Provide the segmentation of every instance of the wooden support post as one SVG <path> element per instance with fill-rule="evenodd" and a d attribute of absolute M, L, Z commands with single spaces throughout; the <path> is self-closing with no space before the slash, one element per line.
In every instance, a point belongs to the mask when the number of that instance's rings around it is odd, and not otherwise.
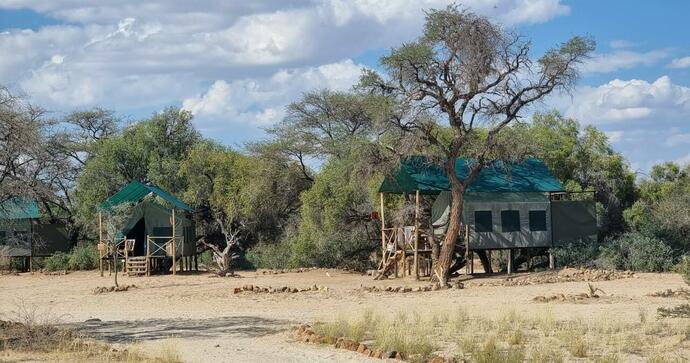
<path fill-rule="evenodd" d="M 470 274 L 473 275 L 474 273 L 474 252 L 470 252 Z"/>
<path fill-rule="evenodd" d="M 549 269 L 554 269 L 555 267 L 555 263 L 553 254 L 552 249 L 549 249 L 548 253 L 549 265 Z"/>
<path fill-rule="evenodd" d="M 100 276 L 103 277 L 103 249 L 101 248 L 100 247 L 103 242 L 103 238 L 102 217 L 102 213 L 103 212 L 99 211 L 99 261 L 99 266 Z"/>
<path fill-rule="evenodd" d="M 513 250 L 512 248 L 508 250 L 508 257 L 507 272 L 508 274 L 512 274 L 513 272 Z"/>
<path fill-rule="evenodd" d="M 173 207 L 172 212 L 172 274 L 175 275 L 176 273 L 176 219 L 175 210 Z"/>
<path fill-rule="evenodd" d="M 150 236 L 146 235 L 146 276 L 150 276 L 151 265 L 150 250 L 150 242 L 149 237 Z"/>
<path fill-rule="evenodd" d="M 200 271 L 198 269 L 198 254 L 195 253 L 194 256 L 194 268 L 196 272 Z"/>
<path fill-rule="evenodd" d="M 402 247 L 402 277 L 405 277 L 407 270 L 407 243 L 406 238 L 407 236 L 405 232 L 405 228 L 403 227 L 401 228 L 402 236 L 402 242 L 403 240 Z"/>
<path fill-rule="evenodd" d="M 124 267 L 123 269 L 124 273 L 128 274 L 128 263 L 129 251 L 128 245 L 129 243 L 125 236 L 124 245 Z"/>
<path fill-rule="evenodd" d="M 414 271 L 415 279 L 419 280 L 419 229 L 420 199 L 420 192 L 421 191 L 417 190 L 415 200 L 415 213 L 414 246 Z"/>
<path fill-rule="evenodd" d="M 470 254 L 469 232 L 469 225 L 465 224 L 464 227 L 464 239 L 463 237 L 465 244 L 465 256 L 466 270 L 466 274 L 469 274 L 470 272 L 469 258 Z"/>
<path fill-rule="evenodd" d="M 398 227 L 395 227 L 395 229 L 393 235 L 393 253 L 394 259 L 396 255 L 397 257 L 398 247 Z M 399 261 L 395 261 L 394 272 L 395 278 L 399 278 Z"/>
<path fill-rule="evenodd" d="M 385 267 L 386 259 L 386 243 L 387 245 L 386 236 L 385 226 L 384 205 L 384 193 L 380 193 L 380 215 L 381 227 L 382 249 L 382 261 L 381 265 L 382 269 Z"/>

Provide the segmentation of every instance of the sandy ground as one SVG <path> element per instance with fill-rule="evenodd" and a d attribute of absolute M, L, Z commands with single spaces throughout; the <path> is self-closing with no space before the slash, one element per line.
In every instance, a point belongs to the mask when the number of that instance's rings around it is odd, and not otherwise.
<path fill-rule="evenodd" d="M 596 286 L 605 291 L 607 298 L 595 303 L 536 303 L 531 300 L 540 295 L 579 293 L 588 291 L 587 282 L 569 282 L 522 286 L 473 286 L 474 283 L 500 279 L 506 276 L 474 277 L 466 289 L 405 293 L 371 293 L 360 290 L 360 286 L 418 286 L 429 283 L 405 279 L 374 281 L 368 276 L 334 270 L 319 269 L 301 273 L 266 275 L 256 272 L 239 272 L 241 278 L 215 277 L 205 273 L 142 277 L 120 277 L 120 284 L 135 284 L 138 288 L 129 291 L 94 295 L 92 291 L 95 287 L 112 285 L 112 278 L 100 277 L 98 272 L 79 272 L 61 276 L 37 274 L 0 275 L 0 314 L 10 315 L 19 305 L 35 309 L 41 316 L 54 316 L 105 341 L 120 344 L 137 344 L 148 350 L 172 337 L 186 362 L 269 362 L 374 361 L 357 354 L 328 347 L 296 343 L 291 340 L 290 328 L 299 323 L 335 319 L 340 316 L 355 317 L 368 309 L 383 314 L 394 314 L 399 311 L 427 313 L 434 310 L 451 311 L 456 306 L 463 306 L 471 313 L 493 317 L 508 309 L 527 314 L 538 314 L 540 310 L 550 309 L 558 319 L 638 321 L 641 308 L 653 315 L 657 307 L 677 305 L 678 299 L 647 297 L 651 293 L 668 288 L 675 289 L 687 286 L 677 274 L 638 274 L 631 278 L 596 282 Z M 233 293 L 233 289 L 247 284 L 278 287 L 283 286 L 304 288 L 316 285 L 328 287 L 328 291 L 316 291 L 288 294 Z M 97 321 L 85 322 L 90 319 L 101 319 Z"/>

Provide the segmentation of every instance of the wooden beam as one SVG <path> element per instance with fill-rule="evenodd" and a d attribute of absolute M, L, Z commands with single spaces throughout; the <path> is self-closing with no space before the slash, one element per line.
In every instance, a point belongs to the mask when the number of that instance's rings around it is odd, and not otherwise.
<path fill-rule="evenodd" d="M 466 275 L 470 273 L 469 257 L 470 255 L 469 229 L 469 225 L 465 224 L 464 227 L 464 231 L 465 251 Z"/>
<path fill-rule="evenodd" d="M 553 254 L 552 249 L 549 249 L 548 253 L 549 265 L 549 269 L 554 269 L 555 267 L 555 263 Z"/>
<path fill-rule="evenodd" d="M 507 272 L 508 274 L 512 274 L 513 272 L 513 249 L 511 248 L 512 249 L 508 249 L 508 257 Z"/>
<path fill-rule="evenodd" d="M 149 237 L 150 236 L 146 235 L 146 276 L 150 276 L 151 265 L 150 250 L 150 242 Z"/>
<path fill-rule="evenodd" d="M 419 228 L 420 222 L 419 224 L 420 204 L 420 191 L 416 189 L 415 205 L 416 203 L 415 212 L 415 227 L 414 234 L 415 232 L 414 239 L 414 269 L 415 279 L 419 280 Z"/>
<path fill-rule="evenodd" d="M 103 249 L 101 248 L 100 247 L 103 242 L 103 238 L 102 217 L 102 213 L 103 212 L 99 211 L 99 217 L 98 215 L 99 221 L 99 266 L 100 276 L 103 277 Z"/>
<path fill-rule="evenodd" d="M 380 193 L 380 215 L 381 227 L 382 249 L 382 264 L 381 262 L 382 269 L 385 265 L 386 255 L 386 234 L 385 227 L 384 204 L 384 193 Z"/>
<path fill-rule="evenodd" d="M 172 210 L 172 274 L 175 275 L 176 273 L 176 215 L 174 207 Z"/>

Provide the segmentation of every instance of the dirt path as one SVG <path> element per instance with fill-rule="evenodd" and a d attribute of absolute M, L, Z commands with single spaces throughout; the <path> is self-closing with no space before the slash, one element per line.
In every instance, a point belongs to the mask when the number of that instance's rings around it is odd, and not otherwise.
<path fill-rule="evenodd" d="M 420 286 L 426 283 L 407 280 L 372 281 L 370 277 L 333 270 L 314 270 L 308 272 L 265 275 L 254 272 L 240 272 L 241 278 L 217 278 L 206 274 L 131 278 L 123 277 L 119 283 L 137 285 L 136 289 L 124 292 L 93 295 L 93 288 L 112 284 L 111 278 L 97 276 L 98 272 L 80 272 L 62 276 L 35 275 L 0 276 L 0 312 L 10 316 L 20 306 L 29 307 L 44 316 L 52 315 L 106 341 L 121 344 L 135 343 L 146 349 L 172 337 L 185 360 L 190 362 L 273 361 L 300 362 L 333 361 L 369 361 L 360 355 L 334 349 L 291 342 L 289 328 L 299 323 L 334 319 L 339 316 L 355 317 L 367 310 L 391 315 L 399 311 L 426 313 L 439 310 L 451 311 L 457 306 L 464 306 L 470 313 L 494 316 L 510 308 L 522 314 L 537 314 L 547 308 L 559 319 L 570 319 L 636 321 L 641 308 L 652 314 L 658 306 L 670 306 L 677 302 L 672 299 L 649 297 L 645 295 L 667 288 L 677 289 L 686 286 L 675 274 L 639 274 L 632 278 L 595 282 L 596 286 L 605 291 L 608 297 L 597 303 L 583 304 L 573 303 L 541 304 L 531 301 L 535 296 L 543 295 L 583 293 L 588 289 L 586 282 L 569 282 L 522 286 L 471 286 L 477 283 L 495 283 L 505 277 L 474 279 L 467 289 L 405 293 L 371 293 L 362 291 L 361 286 Z M 248 284 L 277 287 L 285 286 L 303 288 L 315 285 L 328 287 L 328 291 L 271 294 L 263 293 L 233 293 L 233 289 Z"/>

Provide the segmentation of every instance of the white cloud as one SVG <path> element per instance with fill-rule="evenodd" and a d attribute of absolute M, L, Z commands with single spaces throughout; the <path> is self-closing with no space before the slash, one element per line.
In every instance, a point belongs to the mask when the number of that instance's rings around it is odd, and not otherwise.
<path fill-rule="evenodd" d="M 678 69 L 682 68 L 686 68 L 690 67 L 690 56 L 686 56 L 688 57 L 677 58 L 673 59 L 669 65 L 667 66 L 670 68 L 674 68 Z"/>
<path fill-rule="evenodd" d="M 616 49 L 630 48 L 635 46 L 638 44 L 637 43 L 625 40 L 619 40 L 621 39 L 617 40 L 614 40 L 609 43 L 610 47 Z"/>
<path fill-rule="evenodd" d="M 616 71 L 622 69 L 629 69 L 641 66 L 650 66 L 669 56 L 669 51 L 665 50 L 656 50 L 648 52 L 639 52 L 621 50 L 610 53 L 602 54 L 596 54 L 580 68 L 585 73 L 607 73 Z"/>
<path fill-rule="evenodd" d="M 562 99 L 555 102 L 565 109 L 565 114 L 587 123 L 601 123 L 627 121 L 639 119 L 655 119 L 658 123 L 667 120 L 676 120 L 683 117 L 690 117 L 690 88 L 674 84 L 668 76 L 663 76 L 651 83 L 643 80 L 622 80 L 616 79 L 597 87 L 579 87 L 574 93 L 573 97 L 566 101 Z"/>
<path fill-rule="evenodd" d="M 690 144 L 690 133 L 678 133 L 680 134 L 675 134 L 670 136 L 666 141 L 666 145 L 672 147 L 684 144 Z"/>
<path fill-rule="evenodd" d="M 189 110 L 197 117 L 199 124 L 202 128 L 229 127 L 239 124 L 243 124 L 258 127 L 269 125 L 281 120 L 284 113 L 284 108 L 289 102 L 294 101 L 295 96 L 313 89 L 325 88 L 337 90 L 345 90 L 350 88 L 358 79 L 363 66 L 354 64 L 350 59 L 339 62 L 320 66 L 288 70 L 281 70 L 268 77 L 262 78 L 250 78 L 231 81 L 217 80 L 202 94 L 187 98 L 183 102 L 183 108 Z"/>

